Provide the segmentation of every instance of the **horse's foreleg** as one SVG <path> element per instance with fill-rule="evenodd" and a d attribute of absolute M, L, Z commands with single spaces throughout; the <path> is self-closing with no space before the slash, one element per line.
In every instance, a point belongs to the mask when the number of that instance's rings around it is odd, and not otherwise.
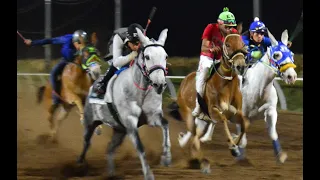
<path fill-rule="evenodd" d="M 239 145 L 241 140 L 242 140 L 244 135 L 246 132 L 248 128 L 250 123 L 249 124 L 249 120 L 245 117 L 243 115 L 241 111 L 239 109 L 235 115 L 237 125 L 238 124 L 240 124 L 240 133 L 238 137 L 234 140 L 236 145 Z"/>
<path fill-rule="evenodd" d="M 70 111 L 71 107 L 67 105 L 62 105 L 64 106 L 61 106 L 59 113 L 57 115 L 58 117 L 56 118 L 57 124 L 52 128 L 51 133 L 54 134 L 54 140 L 53 138 L 54 142 L 56 139 L 55 140 L 56 136 L 55 135 L 56 135 L 58 130 L 61 125 L 62 121 L 66 119 Z"/>
<path fill-rule="evenodd" d="M 113 135 L 111 140 L 108 145 L 106 154 L 108 165 L 108 171 L 110 176 L 113 176 L 114 174 L 114 153 L 117 148 L 120 144 L 121 145 L 125 137 L 126 133 L 121 131 L 113 130 Z"/>
<path fill-rule="evenodd" d="M 172 158 L 171 151 L 171 144 L 170 140 L 169 127 L 167 119 L 166 119 L 161 115 L 160 114 L 161 121 L 161 125 L 163 136 L 163 145 L 162 143 L 163 148 L 163 152 L 161 158 L 161 164 L 165 166 L 169 166 L 171 163 Z"/>
<path fill-rule="evenodd" d="M 239 149 L 242 157 L 239 157 L 239 160 L 244 158 L 245 156 L 245 149 L 247 145 L 247 142 L 246 133 L 244 133 L 241 140 L 239 144 Z M 242 128 L 241 130 L 242 125 L 237 123 L 236 125 L 237 135 L 239 136 L 241 133 Z"/>
<path fill-rule="evenodd" d="M 203 152 L 201 150 L 201 145 L 200 138 L 203 134 L 204 133 L 203 131 L 204 129 L 197 128 L 196 131 L 196 133 L 193 139 L 193 141 L 191 147 L 191 155 L 192 159 L 193 159 L 197 160 L 200 164 L 201 172 L 205 174 L 211 173 L 210 166 L 209 160 L 203 157 Z"/>
<path fill-rule="evenodd" d="M 239 149 L 238 147 L 233 140 L 233 139 L 230 132 L 228 125 L 228 121 L 226 117 L 220 110 L 215 107 L 213 107 L 209 109 L 210 113 L 210 117 L 212 117 L 214 119 L 223 121 L 224 125 L 224 129 L 227 137 L 228 139 L 229 148 L 231 151 L 232 155 L 236 157 L 240 155 Z"/>
<path fill-rule="evenodd" d="M 272 139 L 273 149 L 274 147 L 274 152 L 277 158 L 277 159 L 280 163 L 284 163 L 287 158 L 287 154 L 283 151 L 282 152 L 281 146 L 279 141 L 278 136 L 276 129 L 277 117 L 278 115 L 275 107 L 271 106 L 265 111 L 265 120 L 267 124 L 268 128 L 268 132 L 271 139 Z"/>
<path fill-rule="evenodd" d="M 146 157 L 143 145 L 142 144 L 141 140 L 139 136 L 138 131 L 137 129 L 130 129 L 132 130 L 128 130 L 128 135 L 130 138 L 133 144 L 138 152 L 139 158 L 141 163 L 144 176 L 144 179 L 147 180 L 154 180 L 154 176 L 153 173 L 150 168 L 146 160 Z M 129 119 L 134 117 L 130 116 L 128 118 L 130 122 L 131 120 Z M 135 121 L 137 121 L 136 119 Z"/>

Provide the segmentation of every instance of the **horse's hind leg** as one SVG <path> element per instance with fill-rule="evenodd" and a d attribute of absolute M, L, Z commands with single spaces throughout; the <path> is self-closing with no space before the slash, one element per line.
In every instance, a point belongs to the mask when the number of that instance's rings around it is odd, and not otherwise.
<path fill-rule="evenodd" d="M 277 117 L 278 115 L 275 107 L 270 106 L 265 112 L 265 119 L 268 126 L 268 131 L 269 135 L 272 140 L 274 151 L 278 162 L 283 163 L 286 161 L 287 157 L 287 152 L 286 154 L 283 150 L 282 152 L 281 146 L 279 141 L 278 136 L 276 129 Z"/>
<path fill-rule="evenodd" d="M 108 145 L 107 149 L 106 154 L 108 165 L 108 172 L 110 176 L 113 176 L 114 174 L 114 169 L 115 171 L 114 164 L 114 153 L 117 148 L 120 144 L 121 145 L 126 135 L 126 132 L 120 131 L 114 129 L 113 131 L 113 135 L 111 140 Z"/>
<path fill-rule="evenodd" d="M 178 140 L 180 147 L 184 147 L 189 141 L 192 135 L 195 134 L 196 128 L 194 118 L 193 118 L 191 109 L 190 109 L 186 106 L 181 106 L 179 110 L 183 120 L 186 122 L 187 129 L 187 133 L 182 133 L 181 131 L 178 137 Z"/>
<path fill-rule="evenodd" d="M 96 121 L 90 124 L 88 124 L 85 126 L 84 141 L 83 148 L 82 152 L 77 161 L 77 163 L 83 163 L 85 159 L 85 156 L 90 146 L 91 142 L 91 138 L 93 134 L 95 129 L 95 128 L 101 123 Z"/>
<path fill-rule="evenodd" d="M 141 140 L 139 136 L 138 131 L 137 129 L 133 129 L 128 132 L 128 136 L 129 136 L 133 144 L 138 152 L 138 153 L 141 163 L 143 171 L 144 177 L 145 180 L 154 180 L 154 176 L 153 173 L 150 168 L 146 160 L 146 158 L 143 145 L 142 144 Z M 135 121 L 137 120 L 132 120 Z"/>
<path fill-rule="evenodd" d="M 50 126 L 50 136 L 53 141 L 54 141 L 56 137 L 56 133 L 55 128 L 56 130 L 55 118 L 56 110 L 58 109 L 59 105 L 60 104 L 53 104 L 55 105 L 50 105 L 48 111 L 48 119 Z"/>
<path fill-rule="evenodd" d="M 196 132 L 195 137 L 194 135 L 193 141 L 191 147 L 191 156 L 193 160 L 195 160 L 199 161 L 195 163 L 200 163 L 201 172 L 205 174 L 207 174 L 211 172 L 209 160 L 205 158 L 203 158 L 203 153 L 201 151 L 201 146 L 200 137 L 204 134 L 203 129 L 197 129 Z"/>

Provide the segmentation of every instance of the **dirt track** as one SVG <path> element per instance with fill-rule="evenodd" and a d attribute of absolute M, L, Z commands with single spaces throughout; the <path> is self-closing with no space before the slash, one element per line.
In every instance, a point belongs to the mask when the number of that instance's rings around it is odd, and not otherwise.
<path fill-rule="evenodd" d="M 184 130 L 184 124 L 179 122 L 174 121 L 169 118 L 172 147 L 173 163 L 171 167 L 161 167 L 159 164 L 161 149 L 162 137 L 161 128 L 144 127 L 140 129 L 140 135 L 145 147 L 147 158 L 157 180 L 173 179 L 177 180 L 196 179 L 252 180 L 265 179 L 272 180 L 276 179 L 283 180 L 302 180 L 303 153 L 302 136 L 302 115 L 290 114 L 280 114 L 279 116 L 277 129 L 283 149 L 288 153 L 288 159 L 285 164 L 281 165 L 276 164 L 273 154 L 272 143 L 266 132 L 264 121 L 256 122 L 252 125 L 248 134 L 248 142 L 247 151 L 249 162 L 242 164 L 236 164 L 227 148 L 226 139 L 224 135 L 222 124 L 217 124 L 212 142 L 202 146 L 204 153 L 210 158 L 212 171 L 210 175 L 205 175 L 201 174 L 200 170 L 188 168 L 188 148 L 182 149 L 178 146 L 177 137 L 178 133 Z M 78 115 L 74 109 L 68 118 L 62 125 L 60 130 L 57 144 L 46 143 L 42 140 L 43 135 L 47 133 L 49 129 L 45 114 L 42 106 L 35 104 L 35 93 L 31 92 L 32 88 L 24 91 L 20 88 L 18 91 L 18 125 L 17 154 L 18 160 L 17 164 L 18 168 L 17 171 L 19 180 L 37 180 L 70 179 L 87 180 L 106 179 L 105 171 L 106 167 L 106 163 L 104 154 L 111 132 L 109 127 L 104 126 L 102 135 L 92 137 L 92 145 L 87 156 L 88 166 L 87 171 L 79 171 L 74 164 L 76 159 L 82 148 L 82 136 L 83 132 Z M 115 163 L 116 165 L 117 179 L 143 179 L 140 162 L 130 141 L 126 139 L 123 145 L 118 149 Z"/>

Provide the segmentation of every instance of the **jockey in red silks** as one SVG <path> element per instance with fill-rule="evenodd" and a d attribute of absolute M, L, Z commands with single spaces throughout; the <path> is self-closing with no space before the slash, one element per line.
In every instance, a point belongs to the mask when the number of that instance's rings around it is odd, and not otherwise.
<path fill-rule="evenodd" d="M 202 43 L 201 47 L 200 60 L 197 72 L 196 85 L 196 90 L 202 98 L 203 96 L 205 87 L 205 83 L 209 70 L 212 66 L 215 61 L 216 70 L 219 67 L 220 63 L 219 63 L 222 56 L 222 44 L 224 41 L 224 39 L 228 33 L 237 33 L 237 29 L 233 28 L 237 26 L 235 16 L 231 13 L 227 7 L 225 7 L 222 12 L 219 16 L 216 23 L 212 23 L 208 24 L 204 30 L 202 37 Z M 200 106 L 196 98 L 196 106 L 192 113 L 193 116 L 202 119 L 204 118 L 204 114 L 202 113 L 202 117 L 199 117 L 201 111 Z"/>

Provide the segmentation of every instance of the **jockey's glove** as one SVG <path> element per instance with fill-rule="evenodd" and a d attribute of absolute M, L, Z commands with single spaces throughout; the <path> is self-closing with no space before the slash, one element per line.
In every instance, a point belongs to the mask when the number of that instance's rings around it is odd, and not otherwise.
<path fill-rule="evenodd" d="M 136 58 L 138 54 L 138 52 L 136 51 L 132 51 L 128 56 L 128 58 L 130 61 Z"/>
<path fill-rule="evenodd" d="M 252 51 L 251 54 L 251 58 L 256 60 L 261 58 L 262 56 L 262 55 L 261 51 Z"/>
<path fill-rule="evenodd" d="M 138 54 L 137 51 L 132 51 L 131 53 L 125 56 L 121 56 L 117 58 L 114 58 L 113 61 L 113 65 L 118 68 L 120 68 L 128 63 L 132 60 L 137 57 Z"/>
<path fill-rule="evenodd" d="M 220 46 L 216 46 L 212 48 L 211 47 L 210 52 L 215 53 L 219 53 L 221 50 Z"/>

